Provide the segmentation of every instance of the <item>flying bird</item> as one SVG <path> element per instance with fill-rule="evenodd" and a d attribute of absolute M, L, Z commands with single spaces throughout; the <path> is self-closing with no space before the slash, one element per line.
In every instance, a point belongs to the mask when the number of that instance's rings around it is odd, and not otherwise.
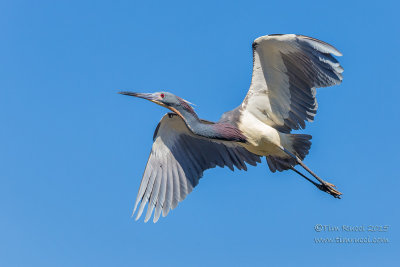
<path fill-rule="evenodd" d="M 164 115 L 154 132 L 152 149 L 142 178 L 133 213 L 137 210 L 136 221 L 140 218 L 148 202 L 145 223 L 149 220 L 154 212 L 153 222 L 157 222 L 161 214 L 165 216 L 181 202 L 193 189 L 198 183 L 204 171 L 217 166 L 247 170 L 246 164 L 255 166 L 264 156 L 271 172 L 293 170 L 316 186 L 317 188 L 330 194 L 336 198 L 340 198 L 341 193 L 335 189 L 334 185 L 323 180 L 307 167 L 303 162 L 311 146 L 311 135 L 303 134 L 292 134 L 292 130 L 305 129 L 305 121 L 312 122 L 317 112 L 316 88 L 332 86 L 341 83 L 343 69 L 333 56 L 343 56 L 336 48 L 324 42 L 307 36 L 291 34 L 273 34 L 257 38 L 253 43 L 253 73 L 250 87 L 244 100 L 238 107 L 223 114 L 218 122 L 207 121 L 199 118 L 189 102 L 169 92 L 144 93 L 126 92 L 119 92 L 120 94 L 143 98 L 173 111 Z M 313 181 L 294 167 L 299 164 L 319 182 Z"/>

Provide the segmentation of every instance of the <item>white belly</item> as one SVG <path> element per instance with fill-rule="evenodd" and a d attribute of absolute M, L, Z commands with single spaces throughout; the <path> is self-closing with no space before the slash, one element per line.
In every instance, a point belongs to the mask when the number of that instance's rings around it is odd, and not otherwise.
<path fill-rule="evenodd" d="M 281 150 L 280 146 L 285 146 L 286 142 L 286 136 L 278 131 L 274 128 L 264 123 L 249 112 L 245 111 L 242 115 L 238 124 L 238 128 L 244 133 L 248 140 L 248 144 L 242 144 L 246 149 L 255 154 L 262 156 L 273 155 L 283 157 L 287 157 L 287 155 Z"/>

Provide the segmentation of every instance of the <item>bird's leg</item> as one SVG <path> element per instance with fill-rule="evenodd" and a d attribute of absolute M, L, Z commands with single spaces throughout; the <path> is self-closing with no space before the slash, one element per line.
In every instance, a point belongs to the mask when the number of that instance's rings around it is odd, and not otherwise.
<path fill-rule="evenodd" d="M 289 169 L 290 167 L 290 169 L 295 172 L 304 178 L 308 181 L 310 182 L 318 188 L 321 189 L 320 187 L 321 185 L 317 183 L 312 180 L 296 169 L 293 166 L 287 165 Z"/>
<path fill-rule="evenodd" d="M 343 194 L 335 189 L 336 186 L 330 183 L 323 180 L 319 177 L 304 164 L 301 160 L 301 159 L 286 149 L 282 147 L 283 151 L 296 160 L 297 163 L 313 176 L 322 184 L 318 184 L 312 181 L 307 177 L 301 173 L 292 166 L 288 166 L 289 168 L 293 170 L 300 175 L 310 181 L 321 190 L 330 194 L 336 198 L 340 198 L 340 194 L 341 196 Z"/>
<path fill-rule="evenodd" d="M 341 195 L 343 194 L 335 189 L 336 186 L 330 183 L 325 181 L 320 178 L 312 171 L 297 157 L 297 163 L 303 167 L 306 170 L 320 182 L 322 184 L 318 186 L 321 190 L 326 192 L 330 194 L 336 198 L 340 198 L 340 194 Z"/>
<path fill-rule="evenodd" d="M 337 193 L 332 194 L 332 193 L 329 188 L 323 185 L 324 184 L 319 184 L 313 181 L 309 178 L 307 177 L 302 173 L 296 169 L 292 166 L 288 166 L 289 168 L 307 180 L 317 187 L 320 190 L 330 194 L 336 198 L 340 198 L 341 193 L 334 189 L 333 190 Z M 330 186 L 333 187 L 335 186 L 327 182 L 324 182 Z"/>
<path fill-rule="evenodd" d="M 317 183 L 313 181 L 302 173 L 296 169 L 294 167 L 283 161 L 278 161 L 282 164 L 286 166 L 290 169 L 298 174 L 304 178 L 308 181 L 310 182 L 315 186 L 322 191 L 326 192 L 332 195 L 337 198 L 340 198 L 340 195 L 334 195 L 322 184 Z M 327 184 L 333 187 L 335 186 L 329 183 L 325 182 Z"/>

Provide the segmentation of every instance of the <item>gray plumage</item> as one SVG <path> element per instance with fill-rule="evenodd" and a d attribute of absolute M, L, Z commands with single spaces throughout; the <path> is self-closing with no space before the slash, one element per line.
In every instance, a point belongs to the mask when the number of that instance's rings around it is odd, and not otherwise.
<path fill-rule="evenodd" d="M 137 220 L 142 214 L 145 206 L 148 202 L 147 214 L 146 212 L 145 221 L 149 220 L 154 209 L 154 223 L 158 220 L 161 214 L 164 216 L 189 194 L 198 183 L 205 170 L 218 166 L 222 167 L 226 166 L 232 170 L 235 168 L 247 170 L 246 163 L 254 166 L 260 161 L 260 157 L 235 144 L 227 142 L 196 137 L 187 127 L 182 119 L 175 114 L 169 113 L 164 116 L 157 127 L 154 142 L 142 180 L 135 204 L 134 213 L 138 207 Z"/>
<path fill-rule="evenodd" d="M 144 211 L 146 204 L 145 223 L 154 215 L 153 222 L 157 222 L 160 216 L 165 216 L 181 202 L 197 185 L 205 170 L 218 166 L 232 169 L 247 170 L 246 164 L 255 165 L 260 162 L 261 157 L 265 156 L 270 170 L 274 172 L 292 169 L 321 189 L 339 199 L 341 193 L 334 189 L 332 184 L 325 182 L 309 169 L 302 161 L 309 152 L 311 145 L 311 135 L 303 134 L 291 134 L 292 130 L 304 129 L 307 122 L 313 121 L 317 111 L 316 88 L 339 84 L 342 80 L 343 69 L 332 55 L 341 56 L 341 53 L 332 46 L 319 40 L 301 35 L 287 34 L 276 34 L 259 37 L 253 43 L 253 71 L 250 89 L 240 106 L 223 114 L 217 123 L 200 119 L 186 100 L 167 92 L 145 93 L 121 92 L 121 94 L 143 98 L 174 111 L 165 115 L 157 126 L 153 138 L 153 146 L 143 176 L 134 207 L 134 214 L 137 210 L 136 220 L 140 218 Z M 298 163 L 322 184 L 317 184 L 294 168 Z"/>

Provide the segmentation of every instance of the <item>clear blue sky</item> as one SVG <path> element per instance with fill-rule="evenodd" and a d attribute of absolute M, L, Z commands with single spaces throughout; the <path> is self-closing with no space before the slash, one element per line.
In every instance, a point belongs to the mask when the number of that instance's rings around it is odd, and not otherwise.
<path fill-rule="evenodd" d="M 0 266 L 167 266 L 399 266 L 398 254 L 400 250 L 399 179 L 399 111 L 400 35 L 398 13 L 400 5 L 393 1 L 244 1 L 12 1 L 0 1 L 0 125 Z M 337 185 L 344 195 L 342 200 L 337 200 L 315 188 L 292 172 L 271 174 L 265 162 L 244 172 L 218 168 L 208 171 L 192 194 L 165 218 L 156 224 L 137 222 L 130 217 L 142 175 L 152 143 L 152 134 L 165 109 L 148 102 L 115 94 L 119 89 L 148 92 L 164 90 L 172 92 L 196 104 L 196 110 L 204 119 L 217 120 L 222 113 L 237 106 L 246 94 L 251 78 L 251 43 L 256 37 L 272 33 L 299 33 L 317 38 L 335 45 L 344 55 L 340 60 L 345 70 L 343 85 L 318 90 L 319 109 L 316 121 L 304 131 L 314 136 L 311 152 L 305 161 L 316 173 Z M 389 231 L 382 233 L 316 233 L 315 224 L 334 225 L 390 225 Z M 388 237 L 390 244 L 315 244 L 314 237 Z"/>

